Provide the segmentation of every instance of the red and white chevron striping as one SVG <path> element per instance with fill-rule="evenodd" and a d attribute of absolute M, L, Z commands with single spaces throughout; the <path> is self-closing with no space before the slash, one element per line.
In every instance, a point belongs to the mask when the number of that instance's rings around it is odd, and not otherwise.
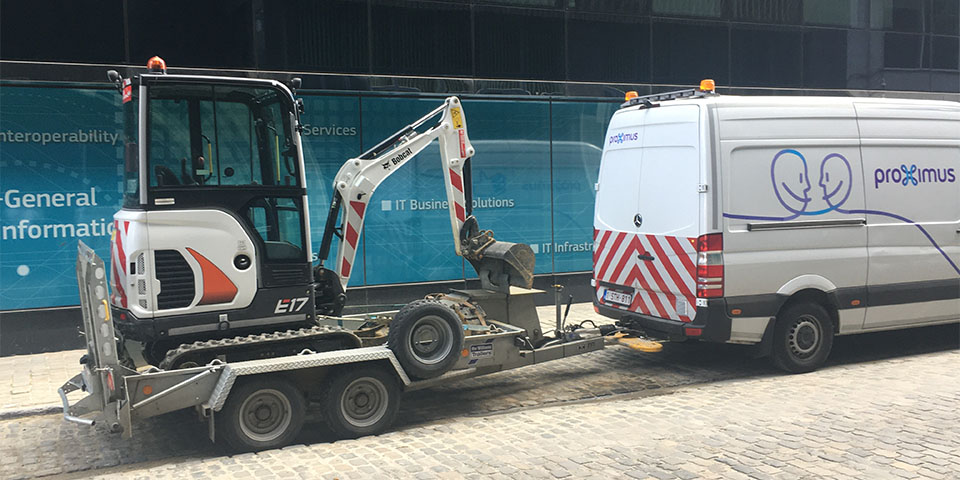
<path fill-rule="evenodd" d="M 604 301 L 600 293 L 604 288 L 597 284 L 598 301 L 612 307 L 652 316 L 690 322 L 695 314 L 696 296 L 696 238 L 641 234 L 604 230 L 594 230 L 593 276 L 597 281 L 634 288 L 633 303 L 627 307 Z M 655 259 L 645 261 L 641 256 Z"/>

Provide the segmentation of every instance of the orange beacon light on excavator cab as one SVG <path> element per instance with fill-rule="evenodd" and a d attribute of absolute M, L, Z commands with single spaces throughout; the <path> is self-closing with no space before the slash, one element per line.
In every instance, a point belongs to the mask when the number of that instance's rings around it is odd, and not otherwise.
<path fill-rule="evenodd" d="M 164 60 L 158 56 L 153 56 L 148 60 L 147 65 L 148 70 L 153 73 L 166 73 L 166 65 Z"/>

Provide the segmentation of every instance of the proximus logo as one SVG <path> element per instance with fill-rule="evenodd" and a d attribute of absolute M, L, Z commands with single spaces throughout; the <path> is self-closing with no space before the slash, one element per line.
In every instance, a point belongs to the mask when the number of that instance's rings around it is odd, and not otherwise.
<path fill-rule="evenodd" d="M 620 133 L 609 137 L 608 144 L 621 144 L 625 142 L 638 140 L 639 136 L 637 132 L 631 133 Z"/>
<path fill-rule="evenodd" d="M 885 169 L 879 168 L 874 171 L 875 189 L 881 184 L 893 183 L 903 186 L 919 186 L 920 184 L 935 183 L 952 183 L 956 182 L 955 168 L 919 168 L 916 164 L 910 165 L 902 164 L 897 168 L 889 168 Z"/>

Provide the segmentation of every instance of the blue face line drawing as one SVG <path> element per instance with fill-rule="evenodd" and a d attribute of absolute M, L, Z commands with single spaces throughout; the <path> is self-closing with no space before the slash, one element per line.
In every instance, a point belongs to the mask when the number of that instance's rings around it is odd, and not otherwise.
<path fill-rule="evenodd" d="M 845 203 L 851 193 L 852 179 L 852 169 L 848 161 L 843 155 L 837 153 L 833 153 L 826 156 L 821 163 L 819 185 L 823 191 L 823 199 L 830 208 L 826 209 L 822 213 L 836 209 Z"/>
<path fill-rule="evenodd" d="M 774 192 L 778 200 L 783 207 L 794 214 L 803 214 L 812 198 L 807 195 L 811 188 L 806 160 L 801 153 L 792 149 L 784 149 L 777 153 L 771 164 L 771 177 L 774 187 Z"/>
<path fill-rule="evenodd" d="M 795 149 L 783 149 L 775 155 L 771 164 L 771 179 L 775 195 L 782 206 L 793 215 L 779 217 L 723 213 L 724 218 L 767 221 L 789 221 L 801 216 L 813 216 L 835 211 L 840 214 L 851 215 L 876 215 L 894 219 L 915 226 L 919 231 L 941 255 L 959 276 L 960 268 L 937 243 L 929 232 L 921 225 L 910 219 L 894 213 L 867 209 L 844 209 L 840 208 L 847 200 L 851 193 L 853 177 L 849 161 L 840 153 L 831 153 L 824 157 L 820 166 L 820 175 L 818 183 L 823 193 L 822 197 L 828 208 L 815 211 L 805 211 L 812 199 L 807 195 L 811 188 L 807 174 L 807 166 L 805 158 Z M 904 185 L 918 185 L 916 164 L 909 167 L 901 164 L 900 169 L 903 173 L 902 181 L 898 179 Z M 786 199 L 781 193 L 781 189 L 786 195 Z"/>

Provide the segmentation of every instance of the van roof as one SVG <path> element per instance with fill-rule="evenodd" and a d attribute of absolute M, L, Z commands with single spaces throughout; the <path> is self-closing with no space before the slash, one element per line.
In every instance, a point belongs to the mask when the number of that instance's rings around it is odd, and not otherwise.
<path fill-rule="evenodd" d="M 843 96 L 762 96 L 710 95 L 691 98 L 678 98 L 654 103 L 660 106 L 697 104 L 702 105 L 735 106 L 807 107 L 821 104 L 835 106 L 843 104 L 903 105 L 936 107 L 952 109 L 960 109 L 960 102 L 945 100 L 937 100 L 898 98 L 859 97 Z M 622 107 L 618 112 L 633 111 L 648 107 L 642 104 Z"/>

